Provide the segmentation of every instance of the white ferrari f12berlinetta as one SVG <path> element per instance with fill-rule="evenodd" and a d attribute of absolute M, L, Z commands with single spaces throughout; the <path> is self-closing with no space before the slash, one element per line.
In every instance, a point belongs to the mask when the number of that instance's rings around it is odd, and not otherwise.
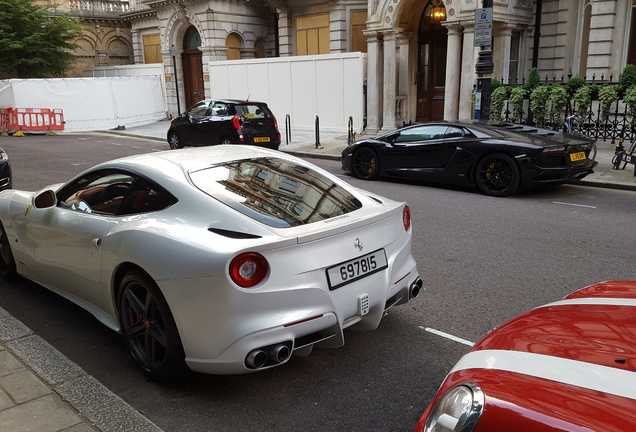
<path fill-rule="evenodd" d="M 234 145 L 229 145 L 132 156 L 94 166 L 64 184 L 52 185 L 39 192 L 0 191 L 1 265 L 4 274 L 18 273 L 79 304 L 110 328 L 123 334 L 132 357 L 151 377 L 172 378 L 189 370 L 218 374 L 237 374 L 267 369 L 286 363 L 294 352 L 307 355 L 314 346 L 338 347 L 344 344 L 343 329 L 352 326 L 375 330 L 388 308 L 409 302 L 423 287 L 411 250 L 412 227 L 409 206 L 357 189 L 326 171 L 303 160 L 272 150 Z"/>

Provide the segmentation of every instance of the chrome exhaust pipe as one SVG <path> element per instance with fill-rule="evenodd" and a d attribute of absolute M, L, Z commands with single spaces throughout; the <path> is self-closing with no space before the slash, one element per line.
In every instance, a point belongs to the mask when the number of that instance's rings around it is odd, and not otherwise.
<path fill-rule="evenodd" d="M 267 364 L 268 357 L 267 353 L 261 349 L 256 349 L 247 354 L 245 361 L 246 366 L 251 369 L 258 369 L 263 367 Z"/>
<path fill-rule="evenodd" d="M 412 283 L 410 290 L 410 298 L 412 299 L 418 296 L 422 288 L 423 284 L 423 283 L 422 279 L 418 278 L 417 280 Z"/>
<path fill-rule="evenodd" d="M 270 351 L 270 358 L 272 362 L 276 363 L 280 363 L 285 361 L 291 356 L 291 351 L 288 345 L 284 344 L 276 344 Z"/>

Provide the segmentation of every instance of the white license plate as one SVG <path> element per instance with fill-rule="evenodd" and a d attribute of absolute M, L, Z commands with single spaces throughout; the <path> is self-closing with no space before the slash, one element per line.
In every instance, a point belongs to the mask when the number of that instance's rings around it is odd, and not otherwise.
<path fill-rule="evenodd" d="M 327 277 L 330 290 L 333 290 L 385 269 L 389 266 L 384 249 L 380 249 L 370 253 L 336 265 L 327 269 Z"/>

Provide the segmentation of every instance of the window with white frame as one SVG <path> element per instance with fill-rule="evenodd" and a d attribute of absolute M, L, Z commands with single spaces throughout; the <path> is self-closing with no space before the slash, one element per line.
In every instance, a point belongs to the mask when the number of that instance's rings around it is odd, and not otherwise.
<path fill-rule="evenodd" d="M 514 83 L 518 82 L 519 78 L 519 67 L 520 59 L 521 43 L 521 39 L 522 31 L 514 30 L 511 35 L 510 53 L 509 70 L 509 74 L 508 78 L 509 82 Z"/>

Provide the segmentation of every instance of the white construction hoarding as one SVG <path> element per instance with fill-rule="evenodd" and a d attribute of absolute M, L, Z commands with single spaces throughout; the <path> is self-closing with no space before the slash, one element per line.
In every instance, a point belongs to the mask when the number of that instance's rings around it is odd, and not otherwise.
<path fill-rule="evenodd" d="M 45 108 L 64 109 L 65 131 L 84 131 L 112 129 L 119 126 L 131 127 L 151 123 L 165 118 L 167 109 L 161 76 L 138 76 L 132 77 L 29 79 L 13 79 L 1 82 L 0 88 L 6 97 L 0 95 L 1 107 L 32 108 Z"/>
<path fill-rule="evenodd" d="M 327 54 L 326 55 L 267 58 L 209 62 L 208 69 L 211 87 L 211 98 L 216 99 L 227 98 L 252 100 L 266 102 L 281 124 L 281 130 L 286 114 L 291 115 L 292 129 L 310 130 L 314 128 L 315 116 L 319 115 L 321 132 L 346 132 L 349 117 L 353 118 L 355 131 L 361 131 L 363 126 L 364 104 L 364 96 L 363 91 L 365 54 L 359 53 Z"/>

